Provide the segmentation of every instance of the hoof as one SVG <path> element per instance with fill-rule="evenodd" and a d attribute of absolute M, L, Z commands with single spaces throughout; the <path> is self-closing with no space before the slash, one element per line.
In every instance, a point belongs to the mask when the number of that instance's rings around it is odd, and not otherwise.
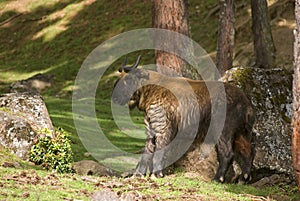
<path fill-rule="evenodd" d="M 146 176 L 146 174 L 143 174 L 139 172 L 135 172 L 133 175 L 133 177 L 136 177 L 141 178 Z"/>
<path fill-rule="evenodd" d="M 251 176 L 249 174 L 245 173 L 244 175 L 240 175 L 238 182 L 238 184 L 243 184 L 247 183 L 251 180 Z"/>
<path fill-rule="evenodd" d="M 221 177 L 215 177 L 213 180 L 220 183 L 224 183 L 225 180 L 223 176 L 219 176 Z"/>
<path fill-rule="evenodd" d="M 151 175 L 154 176 L 156 178 L 163 178 L 164 177 L 164 173 L 163 175 L 162 171 L 159 171 L 155 172 Z"/>

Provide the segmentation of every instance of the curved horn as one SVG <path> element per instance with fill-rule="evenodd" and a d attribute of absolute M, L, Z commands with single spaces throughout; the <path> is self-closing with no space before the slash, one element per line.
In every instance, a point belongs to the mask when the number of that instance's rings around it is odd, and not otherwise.
<path fill-rule="evenodd" d="M 120 72 L 124 71 L 125 66 L 126 68 L 127 59 L 127 55 L 124 60 L 122 66 L 117 70 Z"/>
<path fill-rule="evenodd" d="M 127 57 L 125 59 L 123 63 L 123 66 L 119 68 L 119 72 L 125 71 L 123 72 L 127 73 L 132 70 L 138 67 L 138 65 L 140 61 L 141 55 L 139 55 L 134 65 L 130 66 L 126 66 L 128 67 L 124 66 L 126 65 Z"/>

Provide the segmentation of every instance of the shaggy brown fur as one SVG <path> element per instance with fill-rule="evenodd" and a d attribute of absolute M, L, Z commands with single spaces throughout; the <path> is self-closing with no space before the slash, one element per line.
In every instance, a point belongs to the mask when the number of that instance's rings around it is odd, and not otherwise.
<path fill-rule="evenodd" d="M 122 105 L 128 103 L 130 109 L 137 108 L 145 113 L 145 120 L 147 138 L 144 153 L 136 169 L 137 174 L 145 175 L 148 169 L 157 176 L 163 176 L 162 171 L 165 166 L 165 161 L 169 159 L 165 149 L 181 131 L 186 134 L 182 138 L 189 138 L 200 137 L 204 139 L 211 117 L 214 108 L 211 104 L 211 99 L 216 98 L 217 102 L 227 101 L 226 118 L 224 128 L 217 142 L 216 147 L 219 166 L 215 178 L 216 181 L 223 182 L 226 172 L 234 159 L 236 160 L 242 169 L 241 181 L 248 181 L 250 178 L 250 172 L 254 155 L 254 151 L 252 133 L 252 127 L 254 119 L 254 113 L 251 104 L 242 91 L 238 88 L 230 84 L 214 81 L 207 82 L 194 80 L 183 78 L 176 78 L 164 76 L 156 72 L 140 69 L 135 69 L 122 75 L 115 84 L 114 91 L 112 95 L 113 101 Z M 225 87 L 226 100 L 221 100 L 218 96 Z M 189 136 L 190 129 L 197 128 L 197 136 Z M 209 92 L 207 85 L 211 86 Z M 170 152 L 177 152 L 174 149 Z M 160 153 L 157 153 L 161 150 L 165 150 Z"/>

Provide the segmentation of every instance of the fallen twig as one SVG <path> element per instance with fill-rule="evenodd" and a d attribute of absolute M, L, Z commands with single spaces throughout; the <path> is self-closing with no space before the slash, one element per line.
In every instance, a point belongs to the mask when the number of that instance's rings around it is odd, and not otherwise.
<path fill-rule="evenodd" d="M 0 26 L 4 26 L 3 25 L 8 23 L 9 22 L 22 15 L 24 14 L 22 13 L 18 13 L 20 14 L 17 14 L 11 17 L 0 23 Z"/>

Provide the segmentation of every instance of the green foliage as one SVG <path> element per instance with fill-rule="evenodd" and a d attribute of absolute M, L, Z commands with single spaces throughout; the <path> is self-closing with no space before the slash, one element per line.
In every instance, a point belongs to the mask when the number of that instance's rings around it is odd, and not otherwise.
<path fill-rule="evenodd" d="M 71 172 L 71 165 L 73 161 L 73 153 L 71 149 L 70 141 L 68 138 L 68 134 L 64 130 L 60 128 L 56 133 L 54 138 L 52 138 L 47 135 L 37 140 L 37 142 L 31 147 L 30 161 L 34 162 L 37 165 L 41 165 L 49 170 L 54 170 L 60 173 L 66 173 Z"/>

